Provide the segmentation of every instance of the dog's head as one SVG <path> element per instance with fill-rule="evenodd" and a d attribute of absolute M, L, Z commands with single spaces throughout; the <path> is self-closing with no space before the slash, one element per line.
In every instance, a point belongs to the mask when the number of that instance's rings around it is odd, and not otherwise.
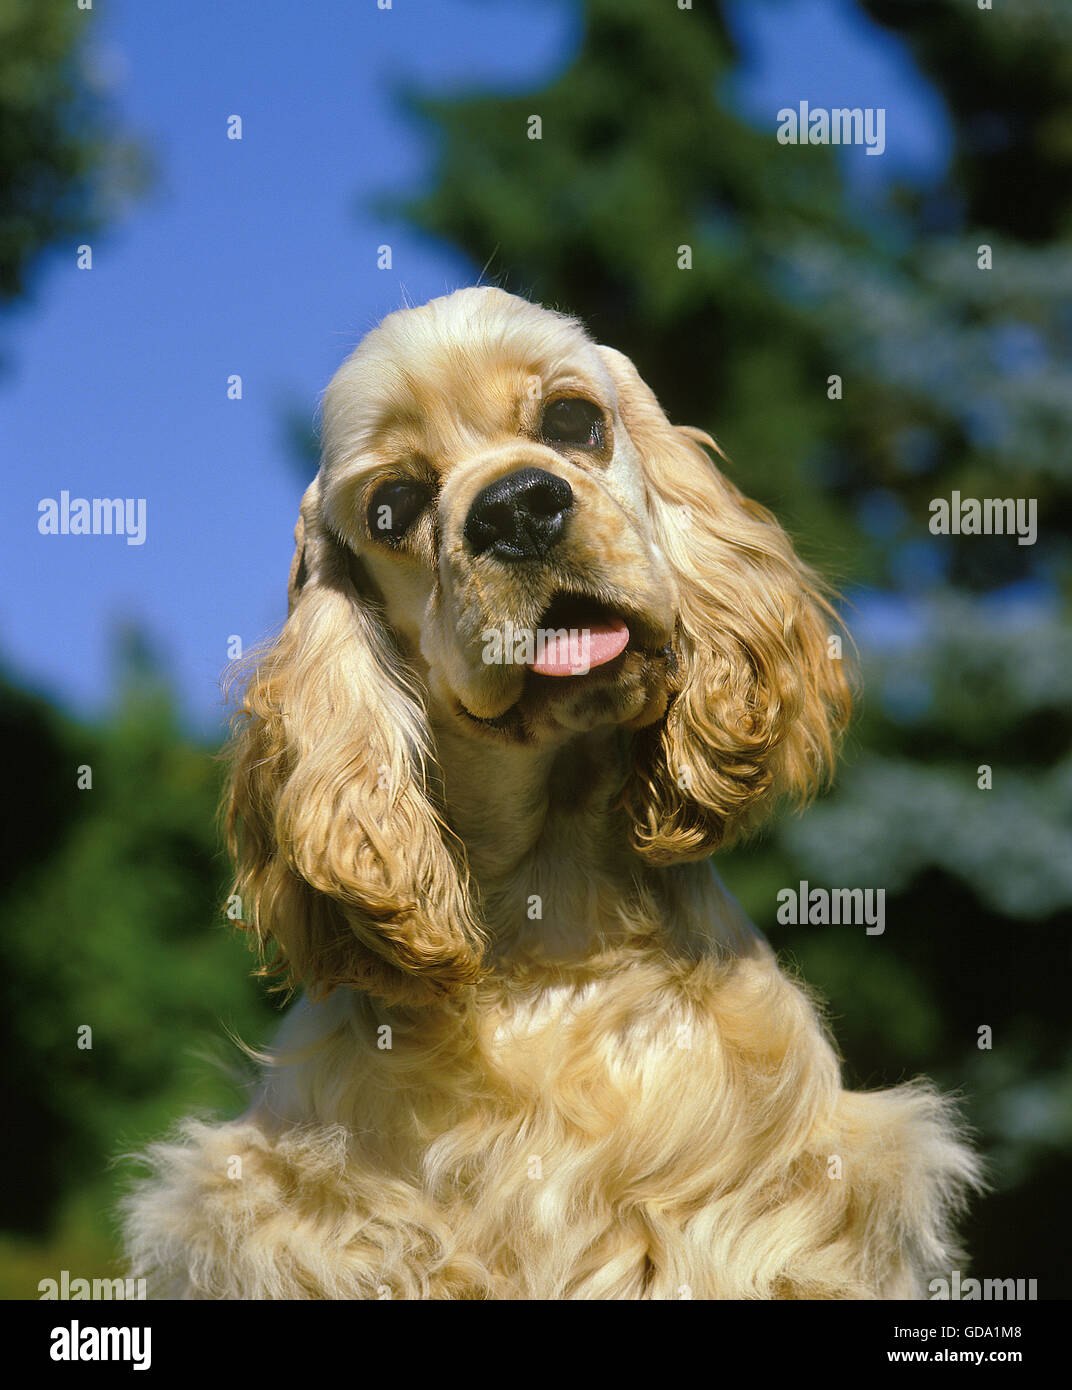
<path fill-rule="evenodd" d="M 464 847 L 453 841 L 432 795 L 435 752 L 428 719 L 451 721 L 473 741 L 475 759 L 488 741 L 547 747 L 614 725 L 632 739 L 622 809 L 636 853 L 654 864 L 699 857 L 748 828 L 783 794 L 805 799 L 824 776 L 848 708 L 847 682 L 829 639 L 838 621 L 772 514 L 744 497 L 714 466 L 715 443 L 699 431 L 672 427 L 627 357 L 592 342 L 576 322 L 492 288 L 481 287 L 393 314 L 367 336 L 333 379 L 324 402 L 322 467 L 301 504 L 287 626 L 250 679 L 231 788 L 231 821 L 247 912 L 262 938 L 273 938 L 294 975 L 324 987 L 349 982 L 399 1000 L 427 999 L 476 978 L 481 938 L 466 888 Z"/>

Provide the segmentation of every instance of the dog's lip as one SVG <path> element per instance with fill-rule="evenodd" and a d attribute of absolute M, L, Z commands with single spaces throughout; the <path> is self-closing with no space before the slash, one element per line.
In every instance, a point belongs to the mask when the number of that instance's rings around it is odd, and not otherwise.
<path fill-rule="evenodd" d="M 620 674 L 627 652 L 626 648 L 614 659 L 582 674 L 560 675 L 546 675 L 526 666 L 521 694 L 514 702 L 499 714 L 488 716 L 475 715 L 456 695 L 457 707 L 466 718 L 488 729 L 509 732 L 517 726 L 528 697 L 538 690 L 548 697 L 562 696 L 576 691 L 584 685 L 615 678 Z"/>
<path fill-rule="evenodd" d="M 518 724 L 520 716 L 519 707 L 520 702 L 515 702 L 499 715 L 491 716 L 480 716 L 475 714 L 466 707 L 463 702 L 455 697 L 458 710 L 466 719 L 485 728 L 505 733 L 511 732 Z"/>

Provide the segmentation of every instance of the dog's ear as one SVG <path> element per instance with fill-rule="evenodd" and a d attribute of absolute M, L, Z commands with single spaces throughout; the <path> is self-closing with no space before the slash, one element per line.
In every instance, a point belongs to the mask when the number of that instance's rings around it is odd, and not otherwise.
<path fill-rule="evenodd" d="M 276 952 L 269 968 L 321 995 L 340 985 L 361 988 L 395 1003 L 424 1003 L 460 988 L 479 977 L 481 942 L 470 904 L 460 846 L 452 842 L 431 800 L 425 778 L 432 754 L 424 707 L 372 596 L 361 592 L 359 561 L 322 521 L 319 479 L 303 498 L 289 585 L 290 617 L 275 644 L 250 659 L 242 709 L 237 717 L 225 809 L 244 924 Z"/>
<path fill-rule="evenodd" d="M 618 391 L 620 413 L 641 460 L 654 539 L 675 573 L 679 596 L 670 699 L 664 721 L 638 733 L 636 773 L 626 791 L 636 849 L 652 863 L 699 857 L 753 829 L 781 796 L 805 802 L 828 777 L 851 704 L 840 623 L 817 576 L 797 557 L 787 535 L 769 511 L 745 497 L 721 474 L 707 450 L 722 456 L 715 442 L 699 430 L 673 427 L 628 358 L 608 348 L 599 349 Z"/>

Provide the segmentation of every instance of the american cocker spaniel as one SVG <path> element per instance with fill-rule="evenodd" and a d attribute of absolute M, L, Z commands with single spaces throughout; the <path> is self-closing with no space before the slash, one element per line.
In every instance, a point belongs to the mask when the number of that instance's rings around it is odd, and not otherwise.
<path fill-rule="evenodd" d="M 923 1082 L 867 1094 L 842 1089 L 838 1059 L 814 1007 L 721 883 L 707 856 L 752 829 L 782 798 L 805 800 L 826 777 L 850 704 L 831 606 L 770 512 L 743 496 L 716 466 L 717 445 L 700 430 L 672 426 L 628 358 L 591 340 L 575 321 L 492 288 L 471 288 L 389 316 L 357 346 L 325 393 L 322 467 L 300 506 L 287 622 L 275 644 L 251 661 L 227 804 L 241 916 L 288 981 L 306 992 L 287 1016 L 250 1110 L 234 1123 L 191 1122 L 147 1155 L 152 1171 L 125 1204 L 130 1265 L 160 1295 L 212 1298 L 893 1298 L 918 1296 L 957 1260 L 951 1223 L 978 1174 L 948 1103 Z"/>

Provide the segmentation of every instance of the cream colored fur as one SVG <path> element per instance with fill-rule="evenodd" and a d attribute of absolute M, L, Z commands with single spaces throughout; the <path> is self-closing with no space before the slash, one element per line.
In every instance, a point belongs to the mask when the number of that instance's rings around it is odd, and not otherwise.
<path fill-rule="evenodd" d="M 470 290 L 392 316 L 359 347 L 327 392 L 323 467 L 302 506 L 287 628 L 251 665 L 227 803 L 246 923 L 291 982 L 309 991 L 288 1015 L 250 1112 L 229 1125 L 192 1122 L 146 1155 L 151 1172 L 125 1203 L 129 1265 L 158 1295 L 206 1298 L 915 1298 L 958 1258 L 951 1224 L 979 1174 L 948 1103 L 923 1082 L 865 1095 L 842 1090 L 838 1061 L 811 999 L 782 972 L 705 857 L 749 829 L 783 796 L 805 799 L 824 778 L 849 709 L 847 684 L 825 641 L 837 619 L 775 520 L 714 468 L 707 435 L 671 427 L 629 361 L 590 342 L 574 322 L 494 290 Z M 480 669 L 479 632 L 499 622 L 532 623 L 563 588 L 626 611 L 639 638 L 610 676 L 547 685 L 518 670 Z M 481 487 L 525 465 L 568 479 L 575 500 L 565 538 L 546 561 L 518 568 L 470 553 L 461 537 L 466 514 Z M 437 497 L 401 545 L 384 547 L 363 520 L 378 481 L 414 468 L 435 469 Z M 605 412 L 603 453 L 551 446 L 539 435 L 540 404 L 558 393 L 581 395 Z"/>

